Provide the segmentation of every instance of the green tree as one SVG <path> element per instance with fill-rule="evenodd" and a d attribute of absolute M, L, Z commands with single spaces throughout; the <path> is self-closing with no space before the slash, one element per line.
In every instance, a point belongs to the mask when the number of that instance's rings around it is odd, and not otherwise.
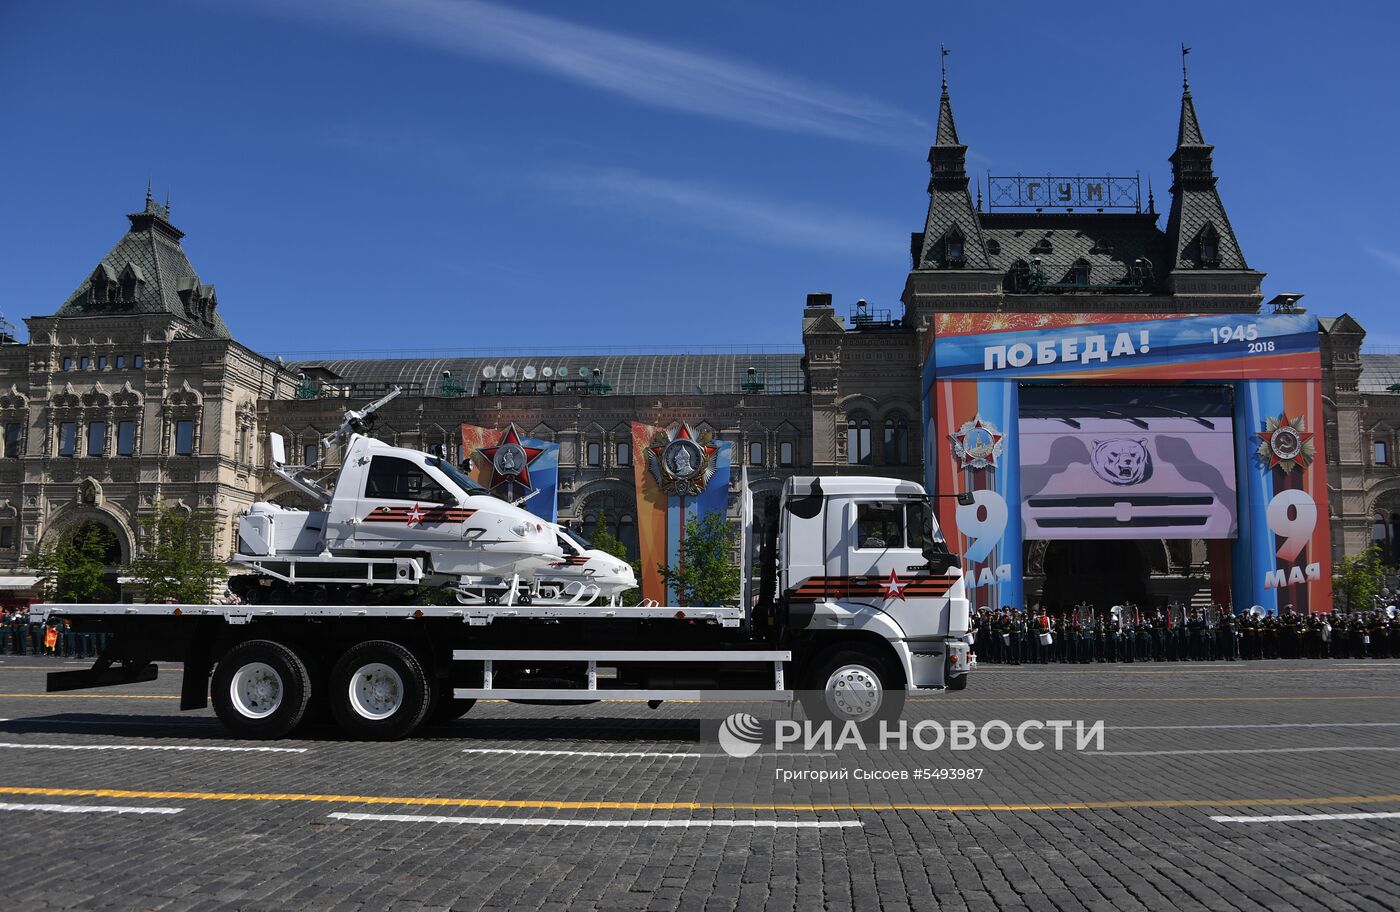
<path fill-rule="evenodd" d="M 595 533 L 589 541 L 594 548 L 624 561 L 628 561 L 628 556 L 625 544 L 609 531 L 606 513 L 600 511 Z M 636 605 L 640 600 L 640 587 L 633 587 L 622 594 L 621 600 L 623 605 Z M 629 561 L 637 580 L 641 577 L 639 562 Z"/>
<path fill-rule="evenodd" d="M 26 564 L 40 579 L 41 595 L 48 602 L 83 603 L 100 601 L 110 596 L 110 588 L 105 576 L 108 560 L 120 551 L 115 535 L 111 530 L 95 522 L 86 522 L 72 535 L 64 535 L 47 547 L 41 547 L 26 558 Z"/>
<path fill-rule="evenodd" d="M 141 550 L 128 572 L 134 583 L 142 587 L 148 603 L 172 601 L 184 604 L 198 604 L 207 602 L 216 595 L 215 586 L 228 577 L 227 567 L 215 557 L 216 526 L 211 516 L 161 504 L 154 515 L 143 518 L 144 542 Z"/>
<path fill-rule="evenodd" d="M 1342 598 L 1348 610 L 1353 611 L 1370 610 L 1383 585 L 1385 570 L 1380 549 L 1373 546 L 1356 555 L 1343 557 L 1334 567 L 1332 581 L 1334 596 Z"/>
<path fill-rule="evenodd" d="M 659 570 L 668 589 L 674 589 L 679 595 L 683 604 L 693 606 L 716 606 L 738 600 L 741 590 L 740 570 L 730 559 L 738 540 L 740 531 L 719 512 L 708 514 L 697 523 L 688 524 L 682 537 L 681 546 L 682 561 L 680 566 L 672 567 L 661 564 Z"/>

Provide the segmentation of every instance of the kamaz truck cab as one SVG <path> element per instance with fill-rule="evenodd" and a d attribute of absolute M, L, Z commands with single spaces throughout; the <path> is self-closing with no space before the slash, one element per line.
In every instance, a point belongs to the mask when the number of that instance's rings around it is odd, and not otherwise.
<path fill-rule="evenodd" d="M 930 501 L 921 485 L 896 479 L 866 476 L 792 477 L 783 485 L 777 521 L 770 521 L 774 552 L 782 558 L 774 563 L 776 604 L 793 639 L 843 644 L 831 658 L 814 660 L 805 675 L 808 691 L 824 693 L 826 713 L 852 716 L 853 705 L 836 705 L 844 699 L 857 701 L 890 691 L 889 681 L 902 679 L 909 690 L 936 688 L 963 689 L 973 660 L 970 650 L 969 608 L 958 558 L 949 552 L 934 519 Z M 810 646 L 805 652 L 814 655 L 821 650 Z M 898 668 L 880 668 L 892 660 Z"/>

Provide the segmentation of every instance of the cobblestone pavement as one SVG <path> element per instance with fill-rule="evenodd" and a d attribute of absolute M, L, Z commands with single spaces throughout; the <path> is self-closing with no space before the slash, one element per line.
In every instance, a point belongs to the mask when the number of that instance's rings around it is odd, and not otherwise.
<path fill-rule="evenodd" d="M 1400 663 L 1356 661 L 980 670 L 966 692 L 910 702 L 907 720 L 1104 720 L 1104 750 L 994 750 L 761 752 L 745 760 L 730 759 L 705 733 L 737 706 L 689 704 L 552 707 L 481 704 L 461 721 L 396 744 L 352 743 L 325 731 L 271 744 L 229 741 L 210 713 L 177 713 L 178 667 L 148 684 L 43 697 L 43 675 L 62 663 L 10 656 L 0 663 L 0 797 L 5 908 L 238 909 L 933 909 L 1395 909 L 1400 894 Z M 916 779 L 918 770 L 982 769 L 979 780 Z M 794 776 L 844 771 L 849 778 L 819 782 Z M 858 772 L 910 778 L 856 779 Z"/>

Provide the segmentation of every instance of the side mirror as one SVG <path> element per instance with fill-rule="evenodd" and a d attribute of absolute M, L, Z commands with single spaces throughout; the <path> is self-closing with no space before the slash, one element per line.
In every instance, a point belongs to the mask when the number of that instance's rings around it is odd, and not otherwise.
<path fill-rule="evenodd" d="M 790 498 L 787 504 L 787 510 L 795 516 L 801 519 L 813 519 L 821 513 L 825 498 L 822 491 L 819 478 L 813 478 L 810 490 L 807 494 Z"/>
<path fill-rule="evenodd" d="M 273 432 L 269 436 L 270 449 L 272 462 L 275 467 L 281 467 L 286 464 L 285 445 L 284 439 L 280 433 Z"/>
<path fill-rule="evenodd" d="M 946 550 L 939 550 L 927 549 L 924 553 L 931 571 L 935 574 L 946 574 L 948 570 L 960 562 L 958 556 Z"/>

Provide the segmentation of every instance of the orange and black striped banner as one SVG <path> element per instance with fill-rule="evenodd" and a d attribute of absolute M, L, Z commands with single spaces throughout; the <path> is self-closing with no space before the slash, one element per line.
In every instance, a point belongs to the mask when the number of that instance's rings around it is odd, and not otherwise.
<path fill-rule="evenodd" d="M 790 596 L 790 601 L 814 601 L 832 599 L 899 599 L 899 595 L 888 595 L 890 590 L 889 581 L 885 578 L 874 576 L 816 576 L 805 580 Z M 920 576 L 899 577 L 899 590 L 904 599 L 944 597 L 960 576 Z"/>
<path fill-rule="evenodd" d="M 373 510 L 364 518 L 363 522 L 370 523 L 395 524 L 408 525 L 412 513 L 416 510 L 420 517 L 415 524 L 465 523 L 477 510 L 455 507 L 425 507 L 421 506 L 409 507 L 394 507 L 382 506 Z"/>

